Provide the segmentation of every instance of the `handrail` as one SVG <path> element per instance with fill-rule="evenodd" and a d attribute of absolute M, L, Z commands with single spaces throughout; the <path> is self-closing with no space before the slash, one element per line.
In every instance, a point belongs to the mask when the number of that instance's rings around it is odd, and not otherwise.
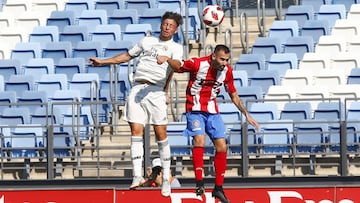
<path fill-rule="evenodd" d="M 179 110 L 177 101 L 178 101 L 179 100 L 179 96 L 178 83 L 176 79 L 177 78 L 172 78 L 171 82 L 170 83 L 170 103 L 171 111 L 173 118 L 174 121 L 179 121 Z M 173 103 L 172 101 L 174 100 L 174 90 L 175 92 L 175 100 L 176 102 Z"/>
<path fill-rule="evenodd" d="M 282 20 L 282 0 L 275 0 L 275 6 L 276 20 Z"/>
<path fill-rule="evenodd" d="M 200 19 L 201 24 L 200 22 L 200 27 L 199 40 L 200 48 L 198 49 L 201 49 L 201 46 L 204 47 L 206 38 L 205 27 L 206 29 L 205 23 L 201 20 Z M 197 9 L 198 7 L 198 16 L 201 17 L 202 15 L 202 10 L 206 5 L 206 1 L 204 0 L 202 0 L 202 3 L 201 0 L 198 0 Z"/>
<path fill-rule="evenodd" d="M 248 26 L 248 18 L 245 12 L 242 12 L 240 16 L 240 38 L 241 44 L 243 48 L 242 53 L 245 54 L 249 53 L 249 43 Z M 242 27 L 245 26 L 245 29 Z"/>
<path fill-rule="evenodd" d="M 232 32 L 230 28 L 227 28 L 225 31 L 225 40 L 224 38 L 225 45 L 229 47 L 230 49 L 230 55 L 229 64 L 232 65 L 234 64 L 232 64 L 233 52 L 233 47 L 232 36 Z"/>
<path fill-rule="evenodd" d="M 265 37 L 266 35 L 266 22 L 265 16 L 266 18 L 265 11 L 265 0 L 257 0 L 257 21 L 260 34 L 261 37 Z M 261 12 L 261 17 L 260 15 Z"/>
<path fill-rule="evenodd" d="M 117 131 L 116 129 L 118 125 L 118 83 L 118 76 L 117 65 L 110 65 L 109 84 L 110 97 L 112 102 L 111 122 L 113 125 L 113 127 L 114 129 L 111 129 L 116 132 Z M 128 64 L 128 68 L 130 71 L 130 61 Z M 129 76 L 130 78 L 130 73 Z"/>
<path fill-rule="evenodd" d="M 204 47 L 204 51 L 205 55 L 208 55 L 213 52 L 213 46 L 210 44 L 209 44 Z M 210 50 L 210 52 L 207 51 Z"/>

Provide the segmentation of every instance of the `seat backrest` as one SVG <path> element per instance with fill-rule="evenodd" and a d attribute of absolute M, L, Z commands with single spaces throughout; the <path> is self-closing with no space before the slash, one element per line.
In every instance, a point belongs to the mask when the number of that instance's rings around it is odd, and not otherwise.
<path fill-rule="evenodd" d="M 324 5 L 321 5 L 317 14 L 317 19 L 322 20 L 327 20 L 329 23 L 330 28 L 331 28 L 335 25 L 335 21 L 339 19 L 345 19 L 346 17 L 346 8 L 344 4 L 328 4 Z"/>
<path fill-rule="evenodd" d="M 89 32 L 91 32 L 95 31 L 97 25 L 107 24 L 108 23 L 107 14 L 105 10 L 83 10 L 78 20 L 78 25 L 81 26 L 85 26 L 87 27 Z"/>
<path fill-rule="evenodd" d="M 315 44 L 317 43 L 320 37 L 320 36 L 327 35 L 331 32 L 330 31 L 329 22 L 325 20 L 320 20 L 316 19 L 318 20 L 309 20 L 304 23 L 304 25 L 301 30 L 301 36 L 308 36 L 312 37 Z"/>
<path fill-rule="evenodd" d="M 75 73 L 84 73 L 85 71 L 85 63 L 86 63 L 84 58 L 63 58 L 59 60 L 58 64 L 55 65 L 55 72 L 56 74 L 60 74 L 62 73 L 66 75 L 68 80 L 71 80 L 72 78 Z"/>
<path fill-rule="evenodd" d="M 95 2 L 95 9 L 99 10 L 101 9 L 106 11 L 107 15 L 108 16 L 112 15 L 114 11 L 114 10 L 119 9 L 123 9 L 125 7 L 124 0 L 98 0 L 96 1 Z"/>
<path fill-rule="evenodd" d="M 277 71 L 273 70 L 258 70 L 260 71 L 255 71 L 252 77 L 249 78 L 249 85 L 252 86 L 261 86 L 262 89 L 264 94 L 267 92 L 269 87 L 273 85 L 279 85 L 280 83 L 280 75 Z"/>
<path fill-rule="evenodd" d="M 302 27 L 307 20 L 313 20 L 314 18 L 315 13 L 314 11 L 314 7 L 310 5 L 290 5 L 287 10 L 284 16 L 285 20 L 293 20 L 297 21 L 299 28 L 303 28 Z"/>
<path fill-rule="evenodd" d="M 58 27 L 53 25 L 48 25 L 50 26 L 38 26 L 34 27 L 33 31 L 29 34 L 29 42 L 39 42 L 41 46 L 41 48 L 45 48 L 46 43 L 51 42 L 55 42 L 59 41 L 59 29 Z"/>
<path fill-rule="evenodd" d="M 20 60 L 16 59 L 3 59 L 1 60 L 0 61 L 0 75 L 2 75 L 4 79 L 4 81 L 8 81 L 11 75 L 21 74 L 20 73 L 21 64 Z"/>
<path fill-rule="evenodd" d="M 94 9 L 94 1 L 92 0 L 70 0 L 66 2 L 65 3 L 64 10 L 67 11 L 73 11 L 75 15 L 75 18 L 79 18 L 82 12 L 82 11 L 86 10 L 90 10 Z"/>
<path fill-rule="evenodd" d="M 308 102 L 298 102 L 296 103 L 291 102 L 285 103 L 284 108 L 281 112 L 280 117 L 280 119 L 284 119 L 296 121 L 300 121 L 313 118 L 312 117 L 312 108 L 310 103 Z"/>
<path fill-rule="evenodd" d="M 272 54 L 268 63 L 268 70 L 275 70 L 279 72 L 280 77 L 283 77 L 288 69 L 297 69 L 298 67 L 298 59 L 296 54 L 294 53 L 276 53 Z"/>
<path fill-rule="evenodd" d="M 74 11 L 68 10 L 69 11 L 63 10 L 55 10 L 53 11 L 52 11 L 49 18 L 47 18 L 46 23 L 47 26 L 51 25 L 53 26 L 57 26 L 60 33 L 62 32 L 65 26 L 75 25 L 75 15 Z"/>
<path fill-rule="evenodd" d="M 290 37 L 298 36 L 299 32 L 299 27 L 297 21 L 293 20 L 275 20 L 270 27 L 268 33 L 268 37 L 272 37 L 279 38 L 281 43 L 281 44 L 285 44 L 286 40 Z"/>
<path fill-rule="evenodd" d="M 102 47 L 100 42 L 94 41 L 80 41 L 73 49 L 73 58 L 83 58 L 86 60 L 91 57 L 101 57 L 103 56 L 103 52 Z"/>
<path fill-rule="evenodd" d="M 249 77 L 251 77 L 257 69 L 258 70 L 265 70 L 265 55 L 263 54 L 241 54 L 235 64 L 235 70 L 243 70 L 247 71 Z"/>
<path fill-rule="evenodd" d="M 59 60 L 63 58 L 67 58 L 72 56 L 72 46 L 71 42 L 65 41 L 61 41 L 59 42 L 52 42 L 46 43 L 45 47 L 42 51 L 42 58 L 52 58 L 54 62 L 54 64 L 58 64 Z"/>
<path fill-rule="evenodd" d="M 91 33 L 91 40 L 94 41 L 99 41 L 103 47 L 107 46 L 107 44 L 112 43 L 116 41 L 121 41 L 122 38 L 120 25 L 116 24 L 108 24 L 104 25 L 97 25 L 94 32 Z"/>
<path fill-rule="evenodd" d="M 252 103 L 249 109 L 249 113 L 253 116 L 252 117 L 259 122 L 267 122 L 273 120 L 277 120 L 278 118 L 278 112 L 277 105 L 274 103 L 270 103 Z"/>
<path fill-rule="evenodd" d="M 251 48 L 251 53 L 256 54 L 264 54 L 266 62 L 267 61 L 268 61 L 273 53 L 280 53 L 281 51 L 281 42 L 280 38 L 276 37 L 258 37 L 253 45 L 252 50 Z"/>
<path fill-rule="evenodd" d="M 59 41 L 67 41 L 71 42 L 72 46 L 72 47 L 76 47 L 79 41 L 88 41 L 89 39 L 88 34 L 89 36 L 88 28 L 85 26 L 73 25 L 69 25 L 71 26 L 65 26 L 63 30 L 59 35 Z"/>
<path fill-rule="evenodd" d="M 284 53 L 295 53 L 297 57 L 298 60 L 301 60 L 303 57 L 305 53 L 314 51 L 314 42 L 312 37 L 308 36 L 299 36 L 295 37 L 289 37 L 284 45 Z"/>
<path fill-rule="evenodd" d="M 19 60 L 22 66 L 26 65 L 30 59 L 35 58 L 40 58 L 42 53 L 41 44 L 38 42 L 20 42 L 15 45 L 15 50 L 14 48 L 11 52 L 11 59 L 15 59 Z"/>

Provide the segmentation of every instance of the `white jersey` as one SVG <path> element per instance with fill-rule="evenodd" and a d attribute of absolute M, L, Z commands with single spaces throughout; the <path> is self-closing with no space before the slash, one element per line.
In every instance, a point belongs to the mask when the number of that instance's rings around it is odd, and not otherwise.
<path fill-rule="evenodd" d="M 173 41 L 172 39 L 167 41 L 161 41 L 158 37 L 154 37 L 145 37 L 141 40 L 135 46 L 131 48 L 128 52 L 130 56 L 135 57 L 139 56 L 139 61 L 136 67 L 136 70 L 134 76 L 134 81 L 141 80 L 145 80 L 150 82 L 158 86 L 164 87 L 169 74 L 172 71 L 167 62 L 158 65 L 156 57 L 160 55 L 166 56 L 177 60 L 181 61 L 183 56 L 183 49 L 181 45 Z"/>

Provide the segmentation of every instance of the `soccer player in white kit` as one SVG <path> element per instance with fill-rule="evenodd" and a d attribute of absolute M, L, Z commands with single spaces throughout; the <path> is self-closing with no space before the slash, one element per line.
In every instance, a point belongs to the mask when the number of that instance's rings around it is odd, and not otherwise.
<path fill-rule="evenodd" d="M 134 189 L 144 183 L 142 172 L 142 165 L 144 153 L 143 144 L 143 136 L 144 126 L 147 122 L 153 126 L 156 138 L 159 149 L 159 153 L 163 170 L 163 183 L 161 189 L 162 196 L 170 196 L 171 190 L 169 181 L 171 160 L 170 153 L 170 146 L 168 142 L 166 131 L 167 117 L 166 92 L 173 73 L 172 69 L 169 67 L 169 63 L 174 63 L 180 65 L 183 55 L 183 46 L 173 41 L 173 35 L 178 31 L 178 27 L 184 22 L 180 14 L 172 12 L 166 12 L 162 17 L 162 23 L 160 26 L 161 31 L 159 37 L 150 36 L 145 37 L 127 52 L 105 59 L 89 58 L 90 63 L 94 66 L 102 66 L 110 64 L 118 64 L 128 62 L 135 57 L 139 57 L 139 61 L 134 74 L 134 84 L 127 99 L 126 105 L 125 118 L 129 123 L 131 130 L 131 156 L 133 168 L 133 181 L 129 189 Z M 166 57 L 157 57 L 161 55 Z"/>

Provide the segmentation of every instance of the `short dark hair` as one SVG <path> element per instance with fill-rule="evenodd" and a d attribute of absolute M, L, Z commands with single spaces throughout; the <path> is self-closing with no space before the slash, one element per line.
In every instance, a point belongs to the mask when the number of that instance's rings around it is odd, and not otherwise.
<path fill-rule="evenodd" d="M 225 54 L 230 53 L 230 51 L 229 47 L 225 46 L 227 45 L 220 44 L 218 46 L 217 44 L 214 50 L 214 53 L 216 53 L 220 51 L 224 51 Z"/>
<path fill-rule="evenodd" d="M 177 24 L 177 26 L 182 25 L 183 23 L 183 19 L 181 15 L 175 12 L 173 12 L 167 11 L 167 13 L 166 11 L 162 17 L 162 21 L 164 21 L 166 19 L 170 19 L 174 20 Z"/>

